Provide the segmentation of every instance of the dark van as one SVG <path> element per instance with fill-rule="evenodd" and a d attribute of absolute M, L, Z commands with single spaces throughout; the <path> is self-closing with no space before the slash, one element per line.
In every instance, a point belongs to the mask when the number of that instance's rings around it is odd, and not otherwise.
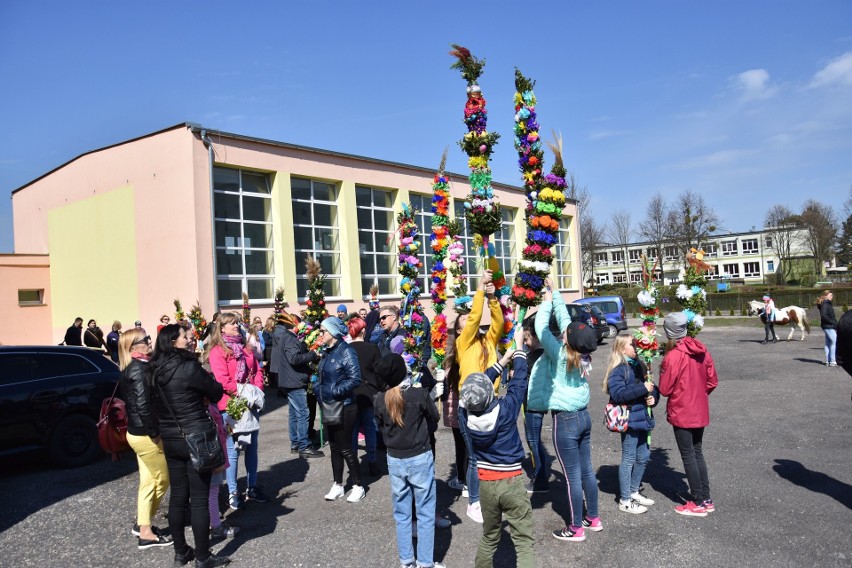
<path fill-rule="evenodd" d="M 593 297 L 587 297 L 576 301 L 577 303 L 588 304 L 598 307 L 603 314 L 609 327 L 609 333 L 608 337 L 613 338 L 620 332 L 627 330 L 625 307 L 623 298 L 620 296 L 597 296 Z"/>

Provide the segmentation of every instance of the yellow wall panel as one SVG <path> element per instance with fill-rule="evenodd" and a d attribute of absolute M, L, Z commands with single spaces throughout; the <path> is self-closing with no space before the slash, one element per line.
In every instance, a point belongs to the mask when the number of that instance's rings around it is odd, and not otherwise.
<path fill-rule="evenodd" d="M 127 186 L 48 211 L 48 231 L 51 260 L 50 276 L 52 300 L 52 318 L 55 326 L 69 326 L 78 315 L 86 320 L 96 319 L 105 333 L 109 331 L 113 320 L 121 320 L 125 329 L 132 326 L 139 313 L 134 192 L 133 186 Z"/>

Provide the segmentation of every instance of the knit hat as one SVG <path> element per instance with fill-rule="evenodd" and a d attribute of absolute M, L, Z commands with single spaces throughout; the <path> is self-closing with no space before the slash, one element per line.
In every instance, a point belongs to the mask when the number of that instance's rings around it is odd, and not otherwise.
<path fill-rule="evenodd" d="M 388 354 L 382 357 L 382 363 L 385 367 L 387 372 L 383 378 L 386 385 L 390 388 L 396 387 L 406 379 L 408 371 L 403 357 L 395 353 L 393 354 Z"/>
<path fill-rule="evenodd" d="M 321 326 L 323 328 L 336 339 L 340 339 L 348 333 L 348 327 L 338 317 L 328 317 L 322 321 Z"/>
<path fill-rule="evenodd" d="M 348 314 L 348 310 L 346 306 L 347 305 L 342 304 L 338 306 L 336 311 L 339 315 L 341 313 Z"/>
<path fill-rule="evenodd" d="M 468 411 L 475 412 L 480 412 L 488 408 L 494 399 L 494 386 L 490 379 L 483 373 L 470 373 L 464 381 L 460 393 L 461 400 Z"/>
<path fill-rule="evenodd" d="M 687 316 L 682 312 L 672 312 L 665 317 L 664 324 L 664 329 L 666 334 L 669 339 L 677 339 L 685 337 L 687 333 Z"/>

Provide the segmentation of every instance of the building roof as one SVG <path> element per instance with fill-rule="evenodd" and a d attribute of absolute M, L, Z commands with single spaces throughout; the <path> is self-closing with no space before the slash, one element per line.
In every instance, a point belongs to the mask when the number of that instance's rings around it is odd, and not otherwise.
<path fill-rule="evenodd" d="M 147 134 L 83 153 L 13 190 L 12 194 L 16 193 L 85 156 L 150 137 L 180 128 L 184 128 L 200 133 L 203 129 L 208 134 L 216 137 L 247 141 L 279 147 L 310 152 L 325 155 L 359 160 L 377 164 L 414 170 L 430 175 L 434 174 L 436 169 L 341 152 L 261 138 L 207 128 L 197 123 L 189 122 L 182 122 L 172 126 Z M 492 181 L 492 186 L 514 191 L 523 192 L 523 187 Z M 459 174 L 452 172 L 446 172 L 448 176 L 466 179 L 468 174 Z M 576 199 L 565 198 L 570 202 L 576 204 Z"/>

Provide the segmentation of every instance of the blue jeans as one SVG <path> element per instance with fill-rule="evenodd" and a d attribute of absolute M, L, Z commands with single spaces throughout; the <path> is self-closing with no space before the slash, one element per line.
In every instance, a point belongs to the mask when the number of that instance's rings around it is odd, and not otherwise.
<path fill-rule="evenodd" d="M 532 478 L 533 482 L 541 488 L 547 487 L 549 474 L 549 469 L 547 466 L 547 454 L 541 436 L 542 425 L 545 414 L 546 413 L 528 410 L 525 413 L 525 427 L 526 439 L 530 450 L 533 463 L 533 469 Z"/>
<path fill-rule="evenodd" d="M 247 488 L 255 487 L 257 481 L 258 459 L 258 437 L 259 431 L 254 431 L 251 435 L 251 443 L 245 448 L 245 466 L 247 474 Z M 238 459 L 241 452 L 237 448 L 232 435 L 226 436 L 229 466 L 226 470 L 226 475 L 229 493 L 236 493 L 238 490 L 237 486 L 238 468 Z M 255 410 L 250 411 L 259 419 L 259 412 Z"/>
<path fill-rule="evenodd" d="M 287 395 L 289 406 L 289 427 L 290 447 L 301 451 L 308 450 L 312 447 L 308 434 L 308 425 L 309 411 L 307 401 L 307 390 L 304 388 L 296 388 L 294 389 L 284 389 Z"/>
<path fill-rule="evenodd" d="M 620 493 L 621 500 L 628 501 L 631 495 L 639 491 L 642 478 L 650 457 L 650 449 L 648 443 L 648 431 L 629 430 L 621 434 L 622 446 L 622 456 L 619 471 Z"/>
<path fill-rule="evenodd" d="M 358 407 L 357 417 L 353 428 L 352 439 L 352 448 L 353 454 L 357 459 L 358 451 L 358 442 L 359 426 L 363 431 L 365 436 L 366 458 L 369 463 L 376 463 L 377 430 L 376 430 L 374 406 Z"/>
<path fill-rule="evenodd" d="M 466 482 L 469 494 L 469 503 L 474 504 L 480 502 L 480 481 L 478 475 L 476 456 L 473 451 L 472 444 L 467 432 L 467 424 L 466 426 L 467 412 L 461 408 L 459 410 L 459 425 L 460 431 L 464 440 L 468 455 L 468 469 L 466 478 Z"/>
<path fill-rule="evenodd" d="M 583 499 L 585 494 L 587 517 L 594 518 L 598 516 L 598 488 L 591 460 L 591 421 L 587 409 L 573 412 L 553 412 L 553 443 L 557 456 L 566 478 L 569 503 L 571 509 L 570 526 L 574 528 L 581 527 L 583 518 Z"/>
<path fill-rule="evenodd" d="M 415 562 L 422 567 L 432 567 L 433 563 L 436 499 L 436 489 L 433 457 L 430 450 L 414 457 L 401 459 L 388 456 L 387 461 L 391 487 L 393 514 L 396 525 L 398 552 L 401 565 L 409 565 Z M 416 559 L 412 539 L 412 493 L 416 507 L 417 523 L 417 544 Z"/>
<path fill-rule="evenodd" d="M 823 329 L 825 336 L 825 345 L 826 363 L 836 363 L 836 353 L 837 333 L 836 329 Z"/>

